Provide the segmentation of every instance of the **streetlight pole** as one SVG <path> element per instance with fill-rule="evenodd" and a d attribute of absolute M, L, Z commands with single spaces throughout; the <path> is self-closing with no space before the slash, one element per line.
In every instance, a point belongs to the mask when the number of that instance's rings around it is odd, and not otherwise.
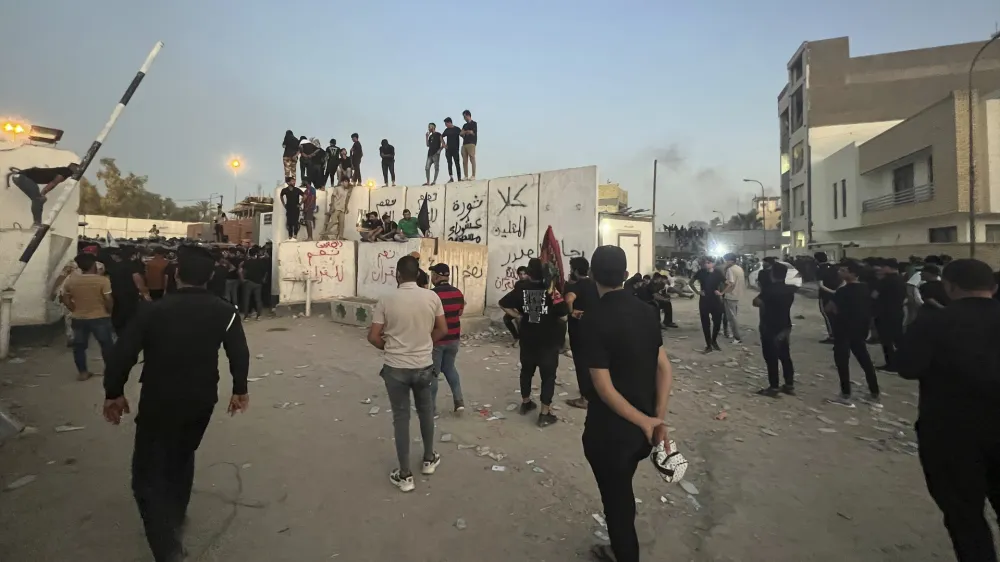
<path fill-rule="evenodd" d="M 242 163 L 238 158 L 231 160 L 230 165 L 233 171 L 234 181 L 234 198 L 233 202 L 235 211 L 236 206 L 238 203 L 238 187 L 237 176 L 238 172 L 242 165 Z"/>
<path fill-rule="evenodd" d="M 760 181 L 752 179 L 743 179 L 744 182 L 756 183 L 760 186 L 761 192 L 761 199 L 763 203 L 762 212 L 762 224 L 763 238 L 762 243 L 764 247 L 764 257 L 767 257 L 767 238 L 766 217 L 768 202 L 765 197 L 765 192 L 763 184 Z"/>
<path fill-rule="evenodd" d="M 658 160 L 654 160 L 653 186 L 652 209 L 653 227 L 654 235 L 654 239 L 655 239 L 656 225 L 656 210 L 657 188 L 657 170 Z M 654 241 L 655 246 L 655 240 Z"/>
<path fill-rule="evenodd" d="M 996 31 L 983 45 L 977 52 L 970 65 L 968 76 L 967 105 L 968 121 L 968 145 L 969 149 L 968 160 L 969 192 L 969 244 L 970 258 L 974 258 L 976 246 L 975 181 L 974 130 L 973 85 L 973 74 L 975 66 L 979 58 L 986 48 L 1000 37 L 1000 31 Z"/>

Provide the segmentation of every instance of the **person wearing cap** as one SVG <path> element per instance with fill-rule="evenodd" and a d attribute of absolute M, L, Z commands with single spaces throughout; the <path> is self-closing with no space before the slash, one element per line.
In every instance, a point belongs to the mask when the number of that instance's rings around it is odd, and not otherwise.
<path fill-rule="evenodd" d="M 919 381 L 918 419 L 915 426 L 920 460 L 929 494 L 940 509 L 958 561 L 996 561 L 997 554 L 991 527 L 984 514 L 984 506 L 988 499 L 995 512 L 1000 510 L 997 493 L 1000 488 L 1000 345 L 1000 304 L 992 297 L 998 287 L 989 264 L 973 259 L 958 259 L 945 266 L 941 276 L 950 303 L 942 309 L 923 310 L 900 340 L 897 364 L 901 378 Z"/>
<path fill-rule="evenodd" d="M 586 356 L 594 394 L 588 406 L 582 440 L 585 456 L 592 469 L 602 500 L 610 545 L 597 545 L 591 550 L 597 559 L 621 562 L 638 562 L 640 558 L 639 544 L 635 528 L 636 507 L 632 481 L 638 464 L 650 455 L 656 444 L 670 444 L 665 420 L 672 381 L 671 364 L 664 349 L 658 310 L 639 300 L 631 291 L 623 290 L 623 283 L 627 276 L 627 260 L 624 250 L 615 246 L 601 246 L 595 250 L 590 262 L 590 276 L 596 284 L 600 300 L 582 315 L 580 329 L 588 352 Z"/>
<path fill-rule="evenodd" d="M 434 343 L 433 358 L 435 370 L 438 374 L 443 374 L 452 392 L 453 397 L 454 413 L 461 414 L 465 408 L 459 373 L 456 366 L 456 362 L 459 351 L 461 330 L 460 318 L 463 313 L 466 302 L 464 294 L 450 283 L 451 267 L 443 263 L 436 263 L 430 267 L 430 279 L 432 286 L 431 290 L 436 293 L 441 300 L 448 329 L 447 334 Z M 433 395 L 436 410 L 436 401 L 438 388 L 436 384 L 433 389 Z"/>
<path fill-rule="evenodd" d="M 214 261 L 206 249 L 183 246 L 178 250 L 177 291 L 145 307 L 121 335 L 106 365 L 104 381 L 105 399 L 102 413 L 108 422 L 118 425 L 131 408 L 125 394 L 125 386 L 140 352 L 144 354 L 132 463 L 132 488 L 145 529 L 147 539 L 155 560 L 174 562 L 183 559 L 182 532 L 193 483 L 195 453 L 209 424 L 218 396 L 219 370 L 218 354 L 220 346 L 225 349 L 232 378 L 232 393 L 227 410 L 231 414 L 247 411 L 249 403 L 247 384 L 250 354 L 240 318 L 235 307 L 209 293 L 206 287 L 213 274 Z"/>
<path fill-rule="evenodd" d="M 546 282 L 542 262 L 537 258 L 531 258 L 527 265 L 528 281 L 515 285 L 514 289 L 500 299 L 499 305 L 506 313 L 519 321 L 520 351 L 520 385 L 522 401 L 519 411 L 521 415 L 526 415 L 539 407 L 531 398 L 532 380 L 537 369 L 541 379 L 540 410 L 537 422 L 539 427 L 547 427 L 559 421 L 550 409 L 554 392 L 560 352 L 564 343 L 565 335 L 563 320 L 568 316 L 569 310 L 560 293 L 553 288 L 550 282 Z"/>

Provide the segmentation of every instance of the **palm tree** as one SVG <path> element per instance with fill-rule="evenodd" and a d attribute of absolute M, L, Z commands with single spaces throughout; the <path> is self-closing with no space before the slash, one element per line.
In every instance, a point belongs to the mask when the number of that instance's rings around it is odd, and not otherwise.
<path fill-rule="evenodd" d="M 728 227 L 733 230 L 755 230 L 763 228 L 763 222 L 762 218 L 758 216 L 756 210 L 751 210 L 750 212 L 744 213 L 738 213 L 730 218 L 727 224 Z"/>

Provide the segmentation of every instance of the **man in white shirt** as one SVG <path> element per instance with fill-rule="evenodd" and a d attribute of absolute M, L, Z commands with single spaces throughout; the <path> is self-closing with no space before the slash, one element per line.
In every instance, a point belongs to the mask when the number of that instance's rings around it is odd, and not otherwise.
<path fill-rule="evenodd" d="M 723 300 L 725 313 L 733 338 L 733 344 L 742 344 L 742 339 L 738 322 L 738 307 L 745 290 L 745 276 L 743 268 L 736 264 L 738 257 L 731 253 L 724 256 L 726 266 L 725 277 L 726 281 L 723 293 Z"/>
<path fill-rule="evenodd" d="M 432 475 L 442 460 L 434 450 L 434 415 L 433 392 L 438 380 L 433 365 L 433 343 L 445 336 L 448 330 L 442 303 L 436 293 L 416 286 L 420 271 L 418 259 L 408 255 L 398 259 L 396 270 L 398 289 L 378 302 L 373 313 L 373 321 L 367 339 L 375 347 L 384 351 L 384 365 L 380 374 L 384 380 L 392 411 L 399 468 L 390 472 L 390 481 L 404 492 L 412 491 L 415 486 L 410 466 L 409 447 L 410 392 L 412 391 L 420 425 L 421 436 L 424 447 L 422 474 Z"/>

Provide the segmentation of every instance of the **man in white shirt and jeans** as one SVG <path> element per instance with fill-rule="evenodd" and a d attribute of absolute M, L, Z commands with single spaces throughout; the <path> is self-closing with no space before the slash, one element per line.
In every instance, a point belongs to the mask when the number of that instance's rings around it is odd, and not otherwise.
<path fill-rule="evenodd" d="M 742 344 L 742 339 L 737 317 L 739 304 L 745 290 L 745 275 L 743 269 L 736 263 L 738 258 L 734 253 L 724 255 L 724 260 L 726 264 L 725 276 L 726 282 L 723 297 L 725 315 L 733 337 L 733 344 Z"/>
<path fill-rule="evenodd" d="M 410 392 L 412 391 L 420 425 L 421 436 L 424 447 L 422 474 L 432 475 L 442 460 L 434 450 L 434 413 L 433 392 L 438 382 L 433 364 L 433 344 L 447 334 L 447 325 L 441 300 L 434 292 L 418 287 L 416 281 L 420 271 L 418 259 L 408 255 L 399 259 L 396 267 L 397 291 L 379 300 L 373 312 L 373 321 L 367 339 L 375 347 L 384 351 L 384 365 L 380 374 L 384 381 L 392 410 L 395 441 L 399 467 L 390 473 L 390 481 L 404 492 L 412 491 L 415 486 L 410 466 L 409 449 Z"/>

